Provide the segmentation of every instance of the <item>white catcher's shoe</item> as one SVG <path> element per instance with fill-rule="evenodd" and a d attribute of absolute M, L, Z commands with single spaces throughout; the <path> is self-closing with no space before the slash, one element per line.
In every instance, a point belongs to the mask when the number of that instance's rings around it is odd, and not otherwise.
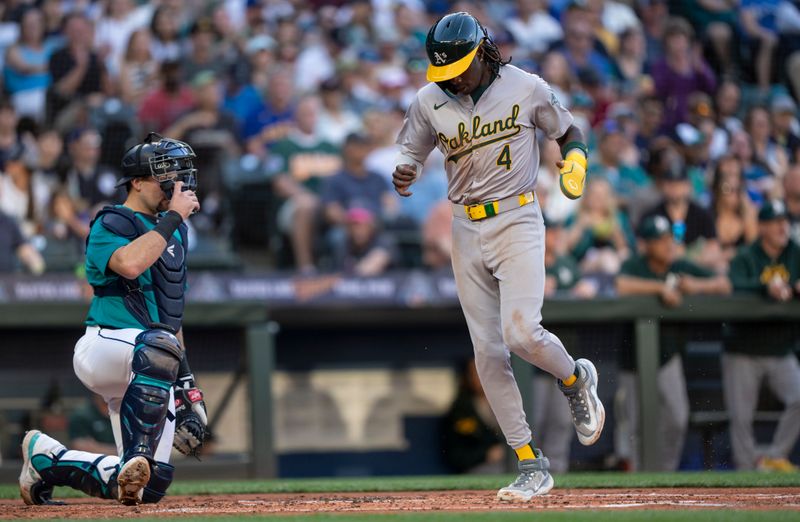
<path fill-rule="evenodd" d="M 535 496 L 539 496 L 547 494 L 554 487 L 554 481 L 549 472 L 549 460 L 543 456 L 541 450 L 533 449 L 537 458 L 523 460 L 518 462 L 518 466 L 520 474 L 514 482 L 498 491 L 497 498 L 504 501 L 529 501 Z"/>
<path fill-rule="evenodd" d="M 55 460 L 66 448 L 56 440 L 44 434 L 38 430 L 30 430 L 26 434 L 21 445 L 23 464 L 19 479 L 19 487 L 21 496 L 26 505 L 38 505 L 50 503 L 53 490 L 53 486 L 46 484 L 33 464 L 34 457 Z"/>

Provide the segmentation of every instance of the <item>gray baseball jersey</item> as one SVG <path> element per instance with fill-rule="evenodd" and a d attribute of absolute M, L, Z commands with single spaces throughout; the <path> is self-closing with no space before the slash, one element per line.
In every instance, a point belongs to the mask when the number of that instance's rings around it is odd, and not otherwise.
<path fill-rule="evenodd" d="M 469 95 L 449 97 L 434 82 L 422 88 L 409 108 L 397 141 L 401 148 L 399 163 L 417 165 L 418 176 L 427 155 L 436 147 L 445 155 L 449 189 L 448 196 L 453 203 L 468 204 L 500 199 L 534 190 L 539 164 L 539 153 L 535 132 L 538 127 L 550 140 L 562 137 L 573 121 L 573 116 L 560 103 L 548 84 L 538 76 L 507 64 L 475 104 Z"/>
<path fill-rule="evenodd" d="M 509 445 L 517 449 L 531 442 L 531 432 L 526 420 L 518 387 L 510 365 L 510 351 L 562 380 L 573 374 L 575 363 L 558 338 L 540 325 L 544 292 L 544 225 L 538 202 L 530 204 L 478 221 L 469 221 L 464 212 L 455 212 L 452 229 L 453 235 L 452 261 L 458 293 L 473 345 L 478 373 L 488 400 Z M 519 195 L 534 189 L 538 170 L 539 156 L 535 133 L 538 128 L 550 139 L 561 138 L 573 122 L 571 115 L 560 103 L 543 79 L 506 64 L 474 105 L 470 96 L 449 97 L 435 83 L 423 87 L 410 107 L 398 139 L 401 150 L 397 163 L 416 165 L 418 175 L 427 156 L 435 146 L 444 153 L 449 185 L 449 199 L 455 204 L 470 204 Z"/>

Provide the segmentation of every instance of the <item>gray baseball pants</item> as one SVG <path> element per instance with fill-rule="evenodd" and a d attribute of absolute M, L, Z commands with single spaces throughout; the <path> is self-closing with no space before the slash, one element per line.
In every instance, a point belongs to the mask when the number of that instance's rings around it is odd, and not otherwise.
<path fill-rule="evenodd" d="M 766 456 L 773 458 L 787 458 L 800 434 L 800 365 L 795 355 L 791 353 L 782 357 L 757 356 L 735 353 L 723 353 L 721 362 L 725 401 L 730 417 L 730 435 L 734 461 L 738 469 L 754 469 L 758 458 L 752 426 L 762 379 L 766 378 L 770 389 L 785 404 L 785 410 L 781 416 Z"/>
<path fill-rule="evenodd" d="M 531 441 L 531 431 L 526 419 L 519 391 L 510 363 L 510 352 L 559 379 L 566 379 L 574 372 L 575 364 L 559 339 L 541 326 L 545 276 L 544 259 L 544 223 L 538 201 L 479 221 L 469 221 L 464 214 L 453 218 L 453 245 L 452 260 L 457 290 L 473 344 L 478 374 L 488 400 L 509 445 L 516 450 Z"/>

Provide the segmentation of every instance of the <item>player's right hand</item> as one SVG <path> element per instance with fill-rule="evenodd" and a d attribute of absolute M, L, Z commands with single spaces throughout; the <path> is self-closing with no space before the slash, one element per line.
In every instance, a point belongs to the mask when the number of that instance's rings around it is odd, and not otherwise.
<path fill-rule="evenodd" d="M 188 190 L 182 191 L 183 181 L 178 181 L 174 184 L 173 194 L 168 206 L 168 210 L 173 210 L 179 213 L 185 221 L 191 214 L 192 214 L 200 209 L 200 205 L 197 196 L 194 191 Z"/>
<path fill-rule="evenodd" d="M 406 164 L 397 165 L 392 175 L 392 181 L 396 191 L 400 196 L 407 197 L 413 194 L 407 190 L 416 178 L 416 170 L 415 166 Z"/>

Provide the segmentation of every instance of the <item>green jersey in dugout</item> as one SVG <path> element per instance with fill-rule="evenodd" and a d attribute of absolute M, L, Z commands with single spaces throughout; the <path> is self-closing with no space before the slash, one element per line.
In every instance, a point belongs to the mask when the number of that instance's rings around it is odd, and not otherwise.
<path fill-rule="evenodd" d="M 85 325 L 119 329 L 124 328 L 148 329 L 152 323 L 166 324 L 176 331 L 180 329 L 182 320 L 186 286 L 186 238 L 187 226 L 184 222 L 174 233 L 163 253 L 154 265 L 133 280 L 125 279 L 109 269 L 108 264 L 114 252 L 154 228 L 159 218 L 133 211 L 121 204 L 101 210 L 91 225 L 89 237 L 87 241 L 85 266 L 87 281 L 95 289 Z"/>

